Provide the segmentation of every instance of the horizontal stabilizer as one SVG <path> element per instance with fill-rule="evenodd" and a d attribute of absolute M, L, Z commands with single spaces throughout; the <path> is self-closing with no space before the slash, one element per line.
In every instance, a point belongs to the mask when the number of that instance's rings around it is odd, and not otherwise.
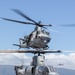
<path fill-rule="evenodd" d="M 19 46 L 20 48 L 20 45 L 16 44 L 12 44 L 15 46 Z"/>

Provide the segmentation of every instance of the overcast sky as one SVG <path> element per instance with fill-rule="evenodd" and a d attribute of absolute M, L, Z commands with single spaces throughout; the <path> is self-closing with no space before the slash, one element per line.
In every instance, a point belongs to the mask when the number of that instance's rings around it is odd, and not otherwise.
<path fill-rule="evenodd" d="M 75 24 L 75 0 L 61 0 L 63 1 L 57 0 L 36 0 L 38 1 L 34 0 L 1 0 L 0 3 L 0 17 L 4 17 L 8 18 L 15 19 L 23 21 L 28 21 L 22 17 L 11 10 L 12 9 L 18 9 L 20 10 L 27 15 L 33 19 L 38 22 L 39 21 L 41 20 L 43 24 L 51 24 L 54 26 L 47 29 L 52 29 L 58 31 L 59 33 L 52 32 L 48 30 L 46 31 L 49 31 L 51 35 L 51 39 L 52 38 L 50 43 L 49 44 L 50 49 L 54 49 L 58 50 L 59 49 L 63 51 L 64 50 L 74 50 L 75 52 L 75 27 L 68 27 L 58 26 L 60 25 Z M 0 19 L 0 50 L 9 49 L 18 49 L 18 47 L 15 47 L 11 44 L 15 43 L 19 43 L 19 38 L 22 37 L 22 39 L 24 35 L 28 35 L 34 28 L 36 26 L 29 26 L 17 23 L 10 22 Z M 66 59 L 66 61 L 69 61 L 70 58 L 70 62 L 68 63 L 72 63 L 74 64 L 71 64 L 75 66 L 75 56 L 74 58 L 75 54 L 74 53 L 70 53 L 66 54 L 66 52 L 64 55 L 64 52 L 62 56 L 62 54 L 56 56 L 59 57 L 59 56 Z M 52 59 L 55 59 L 56 55 L 52 55 L 51 57 L 53 56 L 54 58 Z M 64 60 L 59 59 L 62 61 Z M 29 57 L 28 55 L 27 57 Z M 50 59 L 49 57 L 48 59 Z"/>

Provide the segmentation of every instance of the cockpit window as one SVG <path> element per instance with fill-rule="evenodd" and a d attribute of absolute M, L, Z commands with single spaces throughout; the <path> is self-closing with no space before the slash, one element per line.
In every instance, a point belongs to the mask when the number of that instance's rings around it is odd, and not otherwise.
<path fill-rule="evenodd" d="M 44 31 L 46 30 L 42 30 L 42 33 L 49 35 L 51 33 Z"/>
<path fill-rule="evenodd" d="M 48 75 L 49 74 L 49 70 L 47 66 L 39 66 L 38 69 L 39 75 Z"/>
<path fill-rule="evenodd" d="M 50 72 L 55 72 L 55 68 L 53 66 L 49 66 Z"/>

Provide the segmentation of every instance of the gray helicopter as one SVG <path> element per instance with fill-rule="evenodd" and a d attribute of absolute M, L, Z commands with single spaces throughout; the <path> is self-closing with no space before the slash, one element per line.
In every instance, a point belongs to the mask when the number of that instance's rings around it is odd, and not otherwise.
<path fill-rule="evenodd" d="M 39 49 L 45 50 L 43 49 L 48 49 L 49 48 L 47 44 L 50 42 L 51 38 L 50 39 L 50 34 L 44 30 L 42 30 L 42 28 L 38 26 L 36 26 L 34 31 L 30 33 L 32 34 L 25 36 L 23 37 L 25 38 L 21 38 L 19 39 L 20 45 L 14 44 L 12 45 L 19 46 L 19 48 L 31 48 L 29 47 L 36 49 L 41 50 Z"/>
<path fill-rule="evenodd" d="M 34 55 L 32 59 L 32 61 L 30 65 L 28 66 L 24 66 L 23 64 L 18 66 L 15 66 L 14 68 L 16 75 L 60 75 L 54 70 L 56 69 L 52 66 L 49 66 L 44 63 L 45 58 L 44 54 L 47 53 L 61 53 L 61 51 L 59 50 L 0 50 L 0 53 L 33 53 Z"/>
<path fill-rule="evenodd" d="M 22 48 L 32 48 L 40 50 L 42 49 L 43 51 L 45 49 L 46 51 L 49 47 L 48 44 L 50 41 L 51 40 L 50 33 L 45 30 L 46 28 L 47 30 L 46 26 L 53 26 L 51 25 L 47 25 L 41 24 L 41 21 L 37 22 L 33 20 L 21 12 L 20 10 L 12 9 L 12 10 L 20 15 L 26 19 L 32 22 L 24 22 L 16 20 L 9 19 L 5 18 L 1 18 L 8 21 L 10 21 L 24 24 L 29 24 L 27 25 L 31 24 L 29 25 L 35 25 L 36 26 L 34 30 L 35 31 L 32 31 L 29 35 L 25 36 L 23 37 L 25 38 L 20 38 L 19 40 L 20 44 L 19 45 L 17 44 L 12 44 L 19 47 L 19 49 Z"/>

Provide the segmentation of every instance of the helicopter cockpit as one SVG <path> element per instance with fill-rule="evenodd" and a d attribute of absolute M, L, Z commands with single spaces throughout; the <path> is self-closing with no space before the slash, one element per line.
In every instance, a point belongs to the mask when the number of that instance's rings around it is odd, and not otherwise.
<path fill-rule="evenodd" d="M 36 74 L 34 75 L 60 75 L 56 73 L 53 66 L 47 67 L 49 66 L 38 66 L 36 69 Z"/>
<path fill-rule="evenodd" d="M 49 75 L 49 70 L 47 66 L 38 66 L 36 69 L 37 73 L 36 71 L 36 75 L 38 74 L 39 75 Z"/>

